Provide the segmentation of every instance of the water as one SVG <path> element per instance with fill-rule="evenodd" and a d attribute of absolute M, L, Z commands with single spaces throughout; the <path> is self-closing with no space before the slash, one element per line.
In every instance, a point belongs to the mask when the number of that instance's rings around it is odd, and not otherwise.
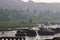
<path fill-rule="evenodd" d="M 37 36 L 35 37 L 27 37 L 26 35 L 26 40 L 41 40 L 48 39 L 52 39 L 54 37 L 58 37 L 56 36 L 60 37 L 60 33 L 50 36 L 39 36 L 37 32 Z M 16 33 L 16 31 L 6 31 L 6 33 L 5 31 L 3 35 L 1 31 L 0 33 L 0 37 L 4 36 L 7 37 L 5 36 L 10 36 L 14 37 Z"/>

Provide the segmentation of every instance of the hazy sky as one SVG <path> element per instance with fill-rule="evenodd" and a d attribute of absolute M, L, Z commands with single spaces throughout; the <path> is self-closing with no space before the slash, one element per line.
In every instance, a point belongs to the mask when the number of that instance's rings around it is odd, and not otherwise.
<path fill-rule="evenodd" d="M 60 3 L 60 0 L 32 0 L 35 2 L 48 2 L 48 3 L 52 2 L 56 2 Z M 26 2 L 27 1 L 29 0 L 22 0 Z"/>

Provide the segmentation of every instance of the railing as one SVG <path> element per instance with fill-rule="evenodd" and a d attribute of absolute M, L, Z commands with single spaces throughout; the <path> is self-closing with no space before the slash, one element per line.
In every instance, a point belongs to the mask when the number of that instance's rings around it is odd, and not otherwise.
<path fill-rule="evenodd" d="M 25 37 L 0 37 L 0 40 L 25 40 Z"/>

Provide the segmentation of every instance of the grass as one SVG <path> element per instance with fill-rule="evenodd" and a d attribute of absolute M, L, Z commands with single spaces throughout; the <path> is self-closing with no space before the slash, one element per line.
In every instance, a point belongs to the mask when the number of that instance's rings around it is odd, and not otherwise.
<path fill-rule="evenodd" d="M 13 29 L 16 28 L 20 28 L 25 27 L 23 28 L 28 27 L 30 28 L 35 26 L 35 24 L 28 24 L 30 23 L 26 24 L 16 23 L 0 23 L 0 30 L 8 30 L 9 28 Z"/>

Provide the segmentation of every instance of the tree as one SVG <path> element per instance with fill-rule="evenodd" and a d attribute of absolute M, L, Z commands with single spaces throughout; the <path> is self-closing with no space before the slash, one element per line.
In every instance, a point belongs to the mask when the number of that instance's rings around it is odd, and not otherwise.
<path fill-rule="evenodd" d="M 29 23 L 33 23 L 31 18 L 30 20 L 29 18 Z"/>

